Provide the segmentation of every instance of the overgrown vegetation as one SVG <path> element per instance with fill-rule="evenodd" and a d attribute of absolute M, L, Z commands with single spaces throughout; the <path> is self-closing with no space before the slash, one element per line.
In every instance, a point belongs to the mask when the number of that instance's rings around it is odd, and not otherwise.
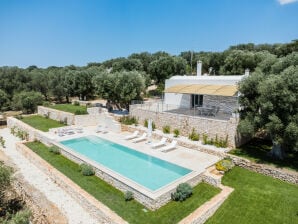
<path fill-rule="evenodd" d="M 222 171 L 226 172 L 230 170 L 234 167 L 233 161 L 229 158 L 224 158 L 224 159 L 219 161 L 215 164 L 216 168 L 218 171 Z"/>
<path fill-rule="evenodd" d="M 179 137 L 180 133 L 179 129 L 175 129 L 173 130 L 174 136 L 175 137 Z"/>
<path fill-rule="evenodd" d="M 136 117 L 132 116 L 122 116 L 119 120 L 120 123 L 127 125 L 131 125 L 133 124 L 138 125 L 138 119 Z"/>
<path fill-rule="evenodd" d="M 12 175 L 12 169 L 4 165 L 2 161 L 0 161 L 0 223 L 7 224 L 29 224 L 30 212 L 30 211 L 25 208 L 25 204 L 24 203 L 18 195 L 13 191 L 11 187 Z"/>
<path fill-rule="evenodd" d="M 129 201 L 133 200 L 133 192 L 130 191 L 126 191 L 124 195 L 125 201 Z"/>
<path fill-rule="evenodd" d="M 150 224 L 154 224 L 158 223 L 169 224 L 177 223 L 201 205 L 217 194 L 220 190 L 204 183 L 202 183 L 193 188 L 192 195 L 188 200 L 181 202 L 172 201 L 158 210 L 145 212 L 143 210 L 144 206 L 140 204 L 135 200 L 127 201 L 123 200 L 123 193 L 113 187 L 95 176 L 83 176 L 79 171 L 79 165 L 67 159 L 61 155 L 55 155 L 51 154 L 46 146 L 37 142 L 25 143 L 30 148 L 36 153 L 77 184 L 83 189 L 85 190 L 114 211 L 128 222 L 130 223 L 141 224 L 145 223 Z"/>
<path fill-rule="evenodd" d="M 172 200 L 176 201 L 180 201 L 180 202 L 185 200 L 191 196 L 192 194 L 192 187 L 187 183 L 181 183 L 181 185 L 180 183 L 176 189 L 176 192 L 172 193 L 171 196 Z"/>
<path fill-rule="evenodd" d="M 89 165 L 85 163 L 81 163 L 83 164 L 80 164 L 80 172 L 81 172 L 83 176 L 91 176 L 95 174 L 95 172 L 92 166 Z"/>
<path fill-rule="evenodd" d="M 171 132 L 171 129 L 169 125 L 167 125 L 163 127 L 163 133 L 168 134 Z"/>
<path fill-rule="evenodd" d="M 61 154 L 59 147 L 55 146 L 51 146 L 50 148 L 49 146 L 49 152 L 50 152 L 57 155 Z"/>
<path fill-rule="evenodd" d="M 0 146 L 3 148 L 5 148 L 5 140 L 3 136 L 0 136 Z"/>
<path fill-rule="evenodd" d="M 194 128 L 193 128 L 191 133 L 189 134 L 188 138 L 193 141 L 199 141 L 200 137 L 199 133 L 196 132 Z"/>
<path fill-rule="evenodd" d="M 203 144 L 206 145 L 213 145 L 217 147 L 225 148 L 228 147 L 228 136 L 227 134 L 225 138 L 220 137 L 219 139 L 217 133 L 215 138 L 211 138 L 209 139 L 207 134 L 205 133 L 204 133 L 202 138 L 203 140 Z"/>

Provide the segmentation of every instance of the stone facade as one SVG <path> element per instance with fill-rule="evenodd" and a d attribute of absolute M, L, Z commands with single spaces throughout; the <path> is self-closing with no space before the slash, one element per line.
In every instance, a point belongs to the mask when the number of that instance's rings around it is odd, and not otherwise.
<path fill-rule="evenodd" d="M 220 120 L 208 118 L 200 117 L 189 116 L 180 114 L 169 113 L 165 112 L 159 112 L 157 113 L 153 111 L 144 110 L 136 105 L 130 105 L 130 115 L 134 116 L 139 118 L 139 123 L 143 123 L 145 119 L 151 118 L 155 124 L 157 129 L 161 130 L 163 126 L 170 125 L 172 129 L 176 128 L 179 129 L 181 135 L 188 136 L 191 132 L 193 128 L 200 134 L 206 133 L 209 138 L 215 138 L 217 134 L 217 137 L 225 139 L 228 135 L 228 145 L 233 148 L 242 144 L 242 139 L 237 135 L 237 131 L 238 119 L 233 117 L 228 120 Z"/>
<path fill-rule="evenodd" d="M 90 214 L 98 220 L 98 223 L 116 224 L 117 223 L 128 223 L 124 220 L 114 212 L 107 207 L 85 191 L 80 188 L 79 186 L 74 183 L 68 178 L 55 169 L 55 168 L 42 159 L 28 148 L 21 143 L 16 143 L 16 149 L 21 152 L 24 156 L 45 173 L 76 200 L 81 204 L 83 208 L 87 210 Z"/>
<path fill-rule="evenodd" d="M 277 179 L 298 185 L 298 173 L 293 171 L 284 170 L 263 164 L 257 164 L 250 161 L 246 159 L 228 154 L 227 154 L 233 161 L 235 165 L 239 166 L 252 171 L 269 176 L 270 176 Z"/>
<path fill-rule="evenodd" d="M 203 101 L 203 105 L 210 105 L 219 106 L 221 111 L 225 113 L 229 113 L 230 114 L 236 110 L 234 109 L 238 109 L 238 99 L 237 97 L 221 96 L 208 95 L 204 95 Z"/>

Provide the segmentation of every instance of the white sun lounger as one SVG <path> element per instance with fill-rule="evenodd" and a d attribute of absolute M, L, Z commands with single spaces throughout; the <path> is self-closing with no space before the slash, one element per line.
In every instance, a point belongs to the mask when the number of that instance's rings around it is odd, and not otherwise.
<path fill-rule="evenodd" d="M 127 140 L 131 139 L 136 138 L 139 133 L 139 131 L 134 131 L 133 133 L 124 137 L 125 140 Z"/>
<path fill-rule="evenodd" d="M 135 143 L 146 140 L 147 136 L 147 133 L 142 133 L 144 134 L 140 137 L 133 140 L 134 144 Z"/>
<path fill-rule="evenodd" d="M 152 148 L 156 148 L 162 146 L 166 144 L 167 138 L 163 137 L 160 141 L 152 144 L 151 147 Z"/>
<path fill-rule="evenodd" d="M 104 133 L 108 133 L 107 126 L 98 126 L 96 129 L 96 133 L 100 133 L 98 132 Z"/>
<path fill-rule="evenodd" d="M 173 141 L 168 145 L 161 148 L 160 147 L 160 151 L 165 152 L 169 151 L 176 148 L 177 142 L 175 139 L 174 141 Z"/>

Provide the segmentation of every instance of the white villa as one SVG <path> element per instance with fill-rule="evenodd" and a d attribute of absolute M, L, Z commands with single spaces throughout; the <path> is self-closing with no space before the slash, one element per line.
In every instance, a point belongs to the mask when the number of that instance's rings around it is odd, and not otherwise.
<path fill-rule="evenodd" d="M 246 70 L 244 75 L 220 76 L 210 76 L 206 74 L 203 76 L 201 70 L 202 66 L 201 60 L 197 64 L 197 76 L 174 76 L 166 80 L 165 84 L 165 88 L 164 103 L 168 105 L 174 105 L 180 108 L 199 109 L 199 114 L 205 115 L 216 116 L 220 112 L 231 115 L 234 111 L 238 109 L 238 83 L 245 77 L 249 75 L 249 70 Z"/>
<path fill-rule="evenodd" d="M 200 134 L 205 134 L 212 138 L 228 138 L 228 142 L 231 147 L 238 146 L 244 142 L 237 133 L 238 119 L 237 112 L 239 108 L 238 99 L 239 94 L 238 89 L 238 84 L 241 80 L 249 75 L 249 70 L 246 70 L 244 75 L 222 76 L 216 76 L 202 75 L 201 69 L 203 64 L 199 61 L 197 64 L 197 74 L 194 76 L 174 76 L 165 81 L 164 99 L 159 102 L 148 103 L 131 105 L 130 110 L 130 115 L 138 117 L 140 121 L 151 118 L 159 129 L 167 125 L 171 126 L 172 130 L 177 128 L 183 136 L 188 136 L 193 128 Z"/>

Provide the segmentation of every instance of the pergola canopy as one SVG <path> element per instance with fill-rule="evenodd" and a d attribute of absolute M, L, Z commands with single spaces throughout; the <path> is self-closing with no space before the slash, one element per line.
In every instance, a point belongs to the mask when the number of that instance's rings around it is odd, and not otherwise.
<path fill-rule="evenodd" d="M 176 85 L 168 88 L 163 92 L 168 93 L 172 93 L 189 94 L 208 95 L 227 96 L 233 96 L 237 93 L 238 89 L 236 85 L 218 85 L 198 84 L 179 84 L 181 85 Z"/>

